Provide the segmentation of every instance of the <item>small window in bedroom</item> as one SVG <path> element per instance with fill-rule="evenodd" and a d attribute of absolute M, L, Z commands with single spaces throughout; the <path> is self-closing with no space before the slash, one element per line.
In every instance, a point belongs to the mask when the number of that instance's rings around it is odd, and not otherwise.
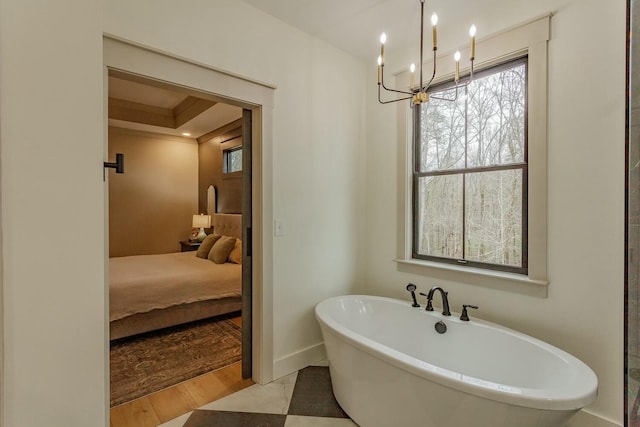
<path fill-rule="evenodd" d="M 240 145 L 227 149 L 223 150 L 223 173 L 242 172 L 242 146 Z"/>

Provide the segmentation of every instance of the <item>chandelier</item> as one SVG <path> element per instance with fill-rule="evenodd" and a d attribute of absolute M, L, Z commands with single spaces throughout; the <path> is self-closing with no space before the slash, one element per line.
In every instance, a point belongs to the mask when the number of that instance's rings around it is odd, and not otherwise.
<path fill-rule="evenodd" d="M 406 100 L 411 100 L 411 106 L 428 102 L 430 97 L 428 91 L 436 75 L 437 63 L 437 30 L 438 16 L 434 12 L 431 18 L 433 46 L 433 72 L 429 81 L 425 83 L 423 79 L 424 24 L 424 6 L 425 0 L 420 0 L 421 6 L 420 43 L 419 85 L 415 86 L 415 64 L 412 63 L 410 67 L 410 82 L 408 90 L 399 90 L 386 87 L 384 81 L 384 68 L 385 62 L 384 53 L 384 49 L 387 38 L 385 32 L 380 36 L 381 50 L 378 59 L 378 101 L 383 104 Z M 431 96 L 434 99 L 440 99 L 454 101 L 457 97 L 458 88 L 466 86 L 473 79 L 473 67 L 475 56 L 475 42 L 476 28 L 473 24 L 469 29 L 470 43 L 470 70 L 469 79 L 464 83 L 460 83 L 460 61 L 461 55 L 459 51 L 455 52 L 454 56 L 455 64 L 454 85 L 456 95 L 453 99 Z M 385 101 L 381 100 L 381 93 L 383 89 L 388 92 L 405 95 L 402 97 Z"/>

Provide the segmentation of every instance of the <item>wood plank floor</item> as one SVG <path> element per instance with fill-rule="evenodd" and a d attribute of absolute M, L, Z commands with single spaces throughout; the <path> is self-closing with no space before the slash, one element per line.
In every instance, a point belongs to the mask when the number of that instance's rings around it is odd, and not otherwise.
<path fill-rule="evenodd" d="M 227 367 L 208 373 L 166 389 L 121 405 L 112 408 L 110 412 L 110 427 L 154 427 L 209 403 L 254 384 L 251 379 L 242 380 L 241 361 Z M 241 327 L 241 317 L 235 317 L 233 321 Z"/>

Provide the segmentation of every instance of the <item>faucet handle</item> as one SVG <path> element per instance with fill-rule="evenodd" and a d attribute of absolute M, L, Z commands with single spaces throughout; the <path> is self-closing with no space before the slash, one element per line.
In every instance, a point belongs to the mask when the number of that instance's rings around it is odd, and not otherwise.
<path fill-rule="evenodd" d="M 425 310 L 428 311 L 433 311 L 432 300 L 432 296 L 429 295 L 422 292 L 418 293 L 422 296 L 427 297 L 427 304 Z"/>
<path fill-rule="evenodd" d="M 467 308 L 477 309 L 480 307 L 473 305 L 471 305 L 463 304 L 463 309 L 460 318 L 460 320 L 464 321 L 468 321 L 470 320 L 467 312 Z"/>

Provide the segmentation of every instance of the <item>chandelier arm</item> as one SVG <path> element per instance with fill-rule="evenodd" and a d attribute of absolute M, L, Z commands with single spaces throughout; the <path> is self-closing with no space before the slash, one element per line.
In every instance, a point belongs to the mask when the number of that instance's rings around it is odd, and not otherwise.
<path fill-rule="evenodd" d="M 427 92 L 436 75 L 436 61 L 437 57 L 436 52 L 434 49 L 433 56 L 434 56 L 433 63 L 433 73 L 429 81 L 424 87 L 422 85 L 421 87 L 421 91 Z"/>
<path fill-rule="evenodd" d="M 410 92 L 398 90 L 390 88 L 387 88 L 384 83 L 384 65 L 382 65 L 381 68 L 381 81 L 379 85 L 380 86 L 387 91 L 399 93 L 407 95 L 413 95 L 413 92 Z"/>
<path fill-rule="evenodd" d="M 383 104 L 387 104 L 395 102 L 407 100 L 412 98 L 412 96 L 411 96 L 400 98 L 393 100 L 383 101 L 381 98 L 381 85 L 378 85 L 378 99 L 379 103 Z"/>
<path fill-rule="evenodd" d="M 472 75 L 468 76 L 468 81 L 464 82 L 460 81 L 454 86 L 448 89 L 455 89 L 455 96 L 452 98 L 442 97 L 431 95 L 430 98 L 431 99 L 443 100 L 448 101 L 455 101 L 458 99 L 459 95 L 459 89 L 468 87 L 472 80 Z"/>
<path fill-rule="evenodd" d="M 472 80 L 472 76 L 470 75 L 464 79 L 465 81 L 462 79 L 459 80 L 458 83 L 451 87 L 450 89 L 456 89 L 456 94 L 458 90 L 458 89 L 465 88 L 469 86 L 470 83 L 471 85 Z"/>
<path fill-rule="evenodd" d="M 393 100 L 383 101 L 381 98 L 381 84 L 379 84 L 378 87 L 378 99 L 379 103 L 383 104 L 387 104 L 400 101 L 407 100 L 412 98 L 412 96 L 411 96 L 400 98 Z"/>
<path fill-rule="evenodd" d="M 456 96 L 453 98 L 449 98 L 433 96 L 430 96 L 430 99 L 440 100 L 453 102 L 457 100 L 458 96 L 456 93 Z"/>
<path fill-rule="evenodd" d="M 379 103 L 384 104 L 388 104 L 401 101 L 408 100 L 412 98 L 413 97 L 406 97 L 404 98 L 400 98 L 395 100 L 391 100 L 385 101 L 379 100 Z"/>
<path fill-rule="evenodd" d="M 405 95 L 409 95 L 413 96 L 413 92 L 402 91 L 385 87 L 382 83 L 382 88 L 390 92 L 400 93 Z"/>
<path fill-rule="evenodd" d="M 467 86 L 465 85 L 457 85 L 452 88 L 453 89 L 455 89 L 455 96 L 452 98 L 443 97 L 435 96 L 430 96 L 431 99 L 434 99 L 448 101 L 453 102 L 457 100 L 458 98 L 458 91 L 459 87 L 463 86 Z"/>

